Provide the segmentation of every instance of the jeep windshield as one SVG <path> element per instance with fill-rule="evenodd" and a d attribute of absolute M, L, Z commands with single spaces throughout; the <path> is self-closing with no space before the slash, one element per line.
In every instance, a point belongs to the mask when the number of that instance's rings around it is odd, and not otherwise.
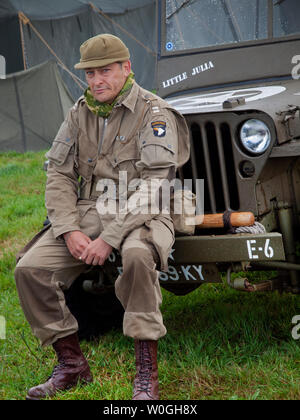
<path fill-rule="evenodd" d="M 185 52 L 189 50 L 202 48 L 236 46 L 251 42 L 274 41 L 279 38 L 300 34 L 300 0 L 165 0 L 165 25 L 162 29 L 162 54 Z"/>

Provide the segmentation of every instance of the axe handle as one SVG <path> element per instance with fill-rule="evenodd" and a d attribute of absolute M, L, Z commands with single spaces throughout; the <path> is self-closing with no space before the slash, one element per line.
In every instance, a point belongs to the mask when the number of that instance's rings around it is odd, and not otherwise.
<path fill-rule="evenodd" d="M 217 214 L 207 214 L 203 216 L 196 216 L 196 228 L 200 229 L 217 228 L 223 228 L 224 226 L 223 217 L 223 213 L 219 213 Z M 230 216 L 230 222 L 233 227 L 246 226 L 250 226 L 254 224 L 255 218 L 252 212 L 232 212 Z"/>

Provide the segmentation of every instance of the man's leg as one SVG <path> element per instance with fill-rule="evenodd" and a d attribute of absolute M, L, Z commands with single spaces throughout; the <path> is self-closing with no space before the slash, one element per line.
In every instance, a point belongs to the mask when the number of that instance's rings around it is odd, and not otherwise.
<path fill-rule="evenodd" d="M 85 265 L 81 262 L 76 260 L 69 252 L 64 241 L 59 241 L 55 239 L 51 227 L 39 240 L 21 259 L 18 263 L 15 270 L 15 278 L 21 306 L 34 334 L 40 341 L 43 346 L 52 344 L 59 338 L 72 334 L 78 330 L 77 321 L 70 312 L 65 302 L 64 295 L 64 290 L 68 289 L 81 272 L 85 271 Z"/>
<path fill-rule="evenodd" d="M 123 324 L 123 330 L 125 335 L 132 337 L 134 341 L 136 361 L 136 376 L 134 382 L 133 399 L 146 399 L 155 400 L 159 399 L 158 390 L 157 345 L 158 345 L 158 339 L 166 334 L 166 330 L 159 307 L 162 301 L 160 287 L 158 280 L 158 273 L 155 269 L 156 265 L 153 255 L 149 249 L 135 247 L 126 249 L 122 254 L 123 268 L 123 273 L 116 282 L 116 293 L 125 310 Z"/>
<path fill-rule="evenodd" d="M 29 390 L 26 398 L 35 400 L 54 395 L 57 390 L 67 389 L 75 385 L 80 380 L 91 383 L 92 377 L 88 364 L 81 351 L 77 335 L 78 325 L 76 320 L 69 310 L 65 302 L 64 292 L 85 268 L 84 264 L 72 257 L 63 241 L 56 241 L 50 228 L 42 237 L 21 259 L 17 265 L 15 272 L 16 284 L 22 308 L 35 336 L 39 338 L 43 346 L 52 344 L 57 355 L 58 363 L 49 379 L 43 384 L 34 387 Z"/>
<path fill-rule="evenodd" d="M 121 302 L 125 310 L 123 324 L 124 335 L 134 338 L 134 339 L 157 340 L 166 334 L 166 329 L 164 325 L 160 307 L 162 300 L 161 290 L 158 278 L 158 272 L 156 269 L 155 257 L 150 249 L 143 249 L 139 247 L 131 247 L 122 252 L 123 273 L 118 278 L 115 285 L 117 296 Z"/>
<path fill-rule="evenodd" d="M 156 268 L 160 261 L 156 246 L 151 240 L 148 228 L 144 226 L 132 232 L 123 243 L 122 252 L 123 273 L 118 278 L 115 285 L 116 293 L 125 310 L 123 325 L 124 334 L 131 337 L 135 340 L 136 369 L 137 372 L 134 383 L 133 399 L 158 399 L 158 379 L 157 356 L 157 348 L 158 340 L 166 334 L 166 329 L 164 325 L 160 307 L 162 300 L 161 290 L 158 277 L 159 273 Z M 169 236 L 169 247 L 171 247 L 173 240 L 171 233 Z M 169 232 L 165 231 L 165 235 L 166 238 Z"/>
<path fill-rule="evenodd" d="M 38 337 L 43 346 L 52 344 L 57 356 L 59 364 L 55 368 L 50 378 L 46 383 L 33 388 L 28 392 L 27 399 L 39 399 L 49 395 L 54 395 L 56 391 L 66 389 L 76 384 L 78 380 L 90 382 L 92 378 L 87 362 L 81 351 L 77 335 L 78 325 L 76 320 L 69 310 L 65 302 L 64 291 L 69 288 L 78 275 L 86 269 L 86 265 L 71 255 L 64 241 L 55 239 L 51 227 L 19 261 L 15 270 L 16 284 L 22 308 L 35 336 Z M 88 217 L 95 224 L 99 219 L 96 212 Z M 82 229 L 87 234 L 94 239 L 88 229 Z M 96 236 L 101 232 L 95 232 Z"/>

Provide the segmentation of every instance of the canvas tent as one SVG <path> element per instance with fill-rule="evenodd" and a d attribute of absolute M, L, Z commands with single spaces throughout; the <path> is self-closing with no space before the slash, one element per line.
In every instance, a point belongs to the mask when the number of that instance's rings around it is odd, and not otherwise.
<path fill-rule="evenodd" d="M 79 0 L 0 0 L 0 55 L 5 56 L 7 73 L 11 73 L 31 67 L 53 58 L 58 62 L 62 77 L 75 100 L 82 94 L 82 87 L 86 85 L 75 78 L 85 79 L 83 71 L 74 69 L 74 64 L 80 60 L 79 49 L 82 42 L 92 36 L 102 33 L 111 33 L 120 37 L 128 46 L 132 54 L 132 62 L 137 82 L 147 89 L 155 88 L 156 36 L 156 0 L 150 0 Z M 76 77 L 71 76 L 67 69 L 74 73 Z"/>
<path fill-rule="evenodd" d="M 74 65 L 80 60 L 79 47 L 89 37 L 102 33 L 111 33 L 120 37 L 130 49 L 133 68 L 137 82 L 147 89 L 155 89 L 156 47 L 156 0 L 61 0 L 0 0 L 0 58 L 5 59 L 7 80 L 2 80 L 0 68 L 0 93 L 2 100 L 0 106 L 0 150 L 16 150 L 20 151 L 45 149 L 49 147 L 66 111 L 65 104 L 74 102 L 83 92 L 86 87 L 83 70 L 75 70 Z M 40 110 L 37 104 L 41 104 Z"/>
<path fill-rule="evenodd" d="M 53 61 L 36 66 L 29 70 L 10 75 L 4 80 L 0 80 L 0 91 L 1 95 L 0 108 L 0 150 L 3 151 L 13 150 L 19 152 L 44 150 L 49 148 L 66 113 L 73 103 L 73 101 L 60 76 L 56 63 Z"/>

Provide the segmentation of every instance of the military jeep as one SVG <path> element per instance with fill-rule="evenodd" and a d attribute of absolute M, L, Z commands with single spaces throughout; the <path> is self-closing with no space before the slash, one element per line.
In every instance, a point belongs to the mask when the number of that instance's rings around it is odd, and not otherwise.
<path fill-rule="evenodd" d="M 298 0 L 161 0 L 157 2 L 158 34 L 157 93 L 184 115 L 190 131 L 191 153 L 190 160 L 177 172 L 180 179 L 192 179 L 195 186 L 197 179 L 204 179 L 204 214 L 209 215 L 222 215 L 224 224 L 217 228 L 212 225 L 197 226 L 193 236 L 177 236 L 169 261 L 169 272 L 160 274 L 161 286 L 176 294 L 186 294 L 206 282 L 221 282 L 221 273 L 226 273 L 228 285 L 238 290 L 251 292 L 279 290 L 295 293 L 300 293 L 299 263 L 296 254 L 296 242 L 299 238 L 300 214 L 300 84 L 300 5 Z M 113 294 L 113 284 L 122 267 L 119 255 L 114 251 L 104 269 L 86 272 L 67 294 L 71 310 L 76 314 L 81 313 L 82 297 L 76 300 L 74 288 L 83 287 L 86 294 L 87 307 L 91 307 L 89 294 L 94 293 L 95 307 L 101 298 L 116 315 L 110 319 L 120 323 L 122 311 Z M 243 276 L 232 281 L 231 273 L 244 271 L 277 270 L 277 277 L 261 283 L 251 283 Z M 241 212 L 251 212 L 264 229 L 257 230 L 255 225 L 233 230 L 230 217 Z M 91 325 L 90 319 L 81 320 L 81 326 Z"/>

